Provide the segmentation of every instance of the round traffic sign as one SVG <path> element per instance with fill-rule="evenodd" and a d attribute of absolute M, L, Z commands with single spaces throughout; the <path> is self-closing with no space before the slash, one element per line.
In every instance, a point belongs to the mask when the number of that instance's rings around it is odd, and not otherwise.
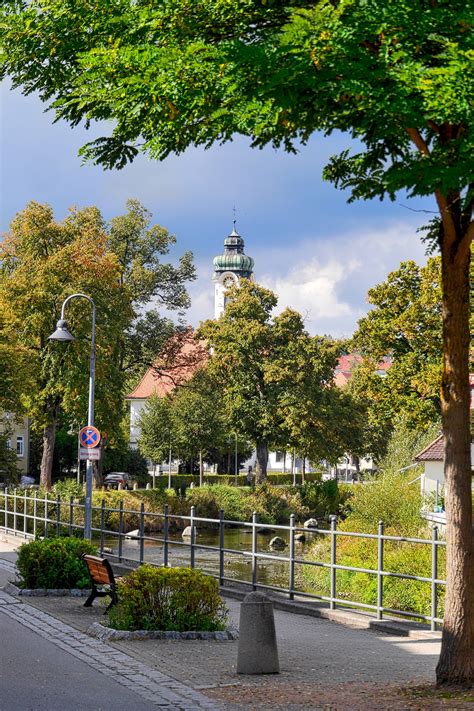
<path fill-rule="evenodd" d="M 80 446 L 90 449 L 95 447 L 99 444 L 101 437 L 100 433 L 98 429 L 92 426 L 86 426 L 81 429 L 79 433 Z"/>

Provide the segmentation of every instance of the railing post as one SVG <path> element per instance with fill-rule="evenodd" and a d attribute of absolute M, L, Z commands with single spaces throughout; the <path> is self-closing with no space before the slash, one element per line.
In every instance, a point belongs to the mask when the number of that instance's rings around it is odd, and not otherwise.
<path fill-rule="evenodd" d="M 193 505 L 190 510 L 190 525 L 191 529 L 190 544 L 190 564 L 192 570 L 195 566 L 195 528 L 194 524 L 195 508 Z"/>
<path fill-rule="evenodd" d="M 16 534 L 17 528 L 17 490 L 15 487 L 14 491 L 13 512 L 13 529 Z"/>
<path fill-rule="evenodd" d="M 219 515 L 219 582 L 220 586 L 224 586 L 224 510 L 220 508 Z"/>
<path fill-rule="evenodd" d="M 140 546 L 139 561 L 141 565 L 144 561 L 144 531 L 145 517 L 144 502 L 142 501 L 140 508 Z"/>
<path fill-rule="evenodd" d="M 377 619 L 382 621 L 383 615 L 383 575 L 382 575 L 384 564 L 383 558 L 384 554 L 384 523 L 381 519 L 378 523 L 378 536 L 377 575 Z"/>
<path fill-rule="evenodd" d="M 435 619 L 437 616 L 437 585 L 436 581 L 438 576 L 438 547 L 437 543 L 438 537 L 438 527 L 433 525 L 432 534 L 432 558 L 431 575 L 432 579 L 431 584 L 431 631 L 436 631 L 436 624 Z"/>
<path fill-rule="evenodd" d="M 252 586 L 253 590 L 257 590 L 257 560 L 256 556 L 257 552 L 257 531 L 256 527 L 257 519 L 257 515 L 255 510 L 252 515 Z"/>
<path fill-rule="evenodd" d="M 121 564 L 123 555 L 123 499 L 120 499 L 119 506 L 119 523 L 118 532 L 119 536 L 118 545 L 118 560 Z"/>
<path fill-rule="evenodd" d="M 73 535 L 74 513 L 74 497 L 70 495 L 69 506 L 69 536 Z"/>
<path fill-rule="evenodd" d="M 337 548 L 336 541 L 337 537 L 336 533 L 337 521 L 337 516 L 331 514 L 330 519 L 331 541 L 331 547 L 330 554 L 331 558 L 330 581 L 330 609 L 333 610 L 336 608 L 335 597 L 336 599 L 336 567 L 335 569 L 336 562 Z"/>
<path fill-rule="evenodd" d="M 291 513 L 290 518 L 290 553 L 289 576 L 289 599 L 292 600 L 294 599 L 295 571 L 295 515 Z"/>
<path fill-rule="evenodd" d="M 35 539 L 36 539 L 37 531 L 37 492 L 35 489 L 33 496 L 33 534 Z"/>
<path fill-rule="evenodd" d="M 106 500 L 102 499 L 101 503 L 101 507 L 100 530 L 100 555 L 102 556 L 103 555 L 104 547 L 104 540 L 105 518 L 105 501 Z"/>
<path fill-rule="evenodd" d="M 27 527 L 27 500 L 26 489 L 24 494 L 23 501 L 23 532 L 26 539 Z"/>
<path fill-rule="evenodd" d="M 56 517 L 56 534 L 59 538 L 60 535 L 61 519 L 60 520 L 61 510 L 61 499 L 60 495 L 57 495 L 56 504 L 57 508 Z"/>
<path fill-rule="evenodd" d="M 168 565 L 168 559 L 169 549 L 168 540 L 169 518 L 169 508 L 168 504 L 165 504 L 164 509 L 164 545 L 163 560 L 163 564 L 166 568 Z"/>
<path fill-rule="evenodd" d="M 44 524 L 45 522 L 44 531 L 44 538 L 48 538 L 49 531 L 48 508 L 48 492 L 45 492 L 44 507 Z"/>
<path fill-rule="evenodd" d="M 4 526 L 7 532 L 8 528 L 8 499 L 9 497 L 8 488 L 4 488 L 4 497 L 5 501 L 4 512 L 5 513 L 4 520 Z"/>

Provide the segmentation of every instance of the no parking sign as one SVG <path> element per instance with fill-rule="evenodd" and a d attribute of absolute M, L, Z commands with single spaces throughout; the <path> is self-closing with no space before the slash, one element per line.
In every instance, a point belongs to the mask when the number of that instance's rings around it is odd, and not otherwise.
<path fill-rule="evenodd" d="M 92 426 L 87 426 L 80 429 L 79 436 L 80 446 L 89 449 L 95 448 L 99 445 L 101 437 L 100 433 L 98 429 Z"/>

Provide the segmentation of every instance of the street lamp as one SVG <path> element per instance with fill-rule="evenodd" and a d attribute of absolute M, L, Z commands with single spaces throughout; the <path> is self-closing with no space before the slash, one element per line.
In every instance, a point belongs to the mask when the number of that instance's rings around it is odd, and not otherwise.
<path fill-rule="evenodd" d="M 65 309 L 66 305 L 71 299 L 78 298 L 84 298 L 92 305 L 92 327 L 89 380 L 88 418 L 87 427 L 94 427 L 94 400 L 95 378 L 95 327 L 96 309 L 94 301 L 88 296 L 80 293 L 76 293 L 66 298 L 63 303 L 61 309 L 61 316 L 57 323 L 56 329 L 49 339 L 65 342 L 70 342 L 75 340 L 69 331 L 67 322 L 65 319 Z M 86 467 L 86 488 L 85 509 L 84 538 L 91 540 L 92 507 L 92 489 L 93 469 L 92 460 L 87 458 Z"/>

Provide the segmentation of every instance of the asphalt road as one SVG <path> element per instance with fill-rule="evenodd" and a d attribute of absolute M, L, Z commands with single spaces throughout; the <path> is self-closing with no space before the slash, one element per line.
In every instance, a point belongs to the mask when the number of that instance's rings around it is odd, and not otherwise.
<path fill-rule="evenodd" d="M 154 706 L 128 689 L 66 653 L 47 640 L 39 636 L 5 615 L 0 615 L 0 711 L 7 711 L 104 711 L 116 711 L 121 708 L 130 711 L 150 711 Z"/>

